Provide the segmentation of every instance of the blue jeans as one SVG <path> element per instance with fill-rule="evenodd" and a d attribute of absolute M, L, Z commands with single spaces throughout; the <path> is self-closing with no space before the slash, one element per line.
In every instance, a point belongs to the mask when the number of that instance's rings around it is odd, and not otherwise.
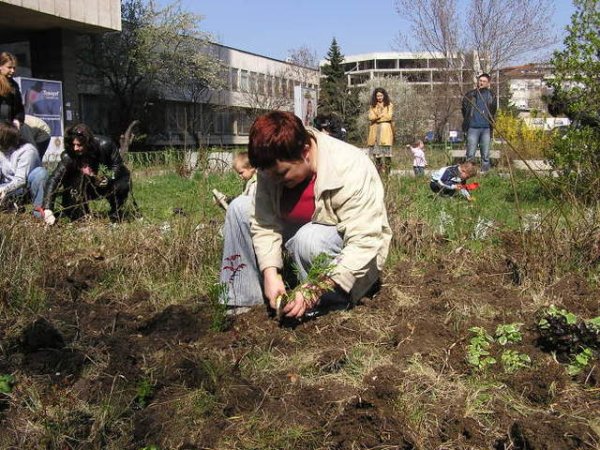
<path fill-rule="evenodd" d="M 227 286 L 226 302 L 228 306 L 251 306 L 265 303 L 262 288 L 262 275 L 259 270 L 255 255 L 250 232 L 250 219 L 252 203 L 252 196 L 238 196 L 229 204 L 223 229 L 224 245 L 220 278 L 220 282 Z M 340 253 L 342 249 L 343 241 L 335 226 L 308 223 L 291 231 L 289 239 L 284 236 L 284 245 L 297 270 L 297 276 L 300 282 L 305 279 L 311 266 L 312 259 L 323 252 L 334 257 Z"/>
<path fill-rule="evenodd" d="M 467 134 L 467 148 L 466 159 L 470 160 L 474 159 L 478 144 L 479 145 L 481 157 L 481 171 L 486 173 L 490 168 L 490 147 L 491 133 L 490 128 L 469 128 Z"/>
<path fill-rule="evenodd" d="M 23 197 L 27 192 L 29 192 L 34 208 L 33 215 L 37 218 L 41 218 L 40 212 L 35 210 L 36 207 L 41 208 L 43 204 L 44 190 L 48 174 L 45 168 L 40 166 L 32 170 L 28 175 L 26 188 L 20 188 L 10 193 L 8 197 L 18 200 L 19 197 Z"/>

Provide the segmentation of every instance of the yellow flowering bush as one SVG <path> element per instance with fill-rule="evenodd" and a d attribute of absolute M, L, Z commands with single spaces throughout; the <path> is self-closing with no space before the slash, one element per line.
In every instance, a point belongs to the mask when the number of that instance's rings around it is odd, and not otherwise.
<path fill-rule="evenodd" d="M 555 132 L 542 130 L 544 129 L 530 127 L 521 119 L 504 112 L 500 111 L 497 116 L 495 122 L 495 137 L 506 141 L 503 148 L 510 159 L 544 159 L 552 145 L 554 140 Z"/>

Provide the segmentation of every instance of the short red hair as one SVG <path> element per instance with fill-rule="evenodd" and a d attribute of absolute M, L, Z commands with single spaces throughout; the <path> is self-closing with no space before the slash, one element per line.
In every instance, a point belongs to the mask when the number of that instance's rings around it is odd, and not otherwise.
<path fill-rule="evenodd" d="M 250 129 L 248 149 L 249 160 L 252 166 L 258 169 L 264 169 L 272 167 L 278 161 L 296 161 L 302 159 L 302 152 L 305 145 L 310 143 L 310 135 L 305 128 L 300 118 L 289 112 L 277 111 L 272 111 L 257 118 Z"/>

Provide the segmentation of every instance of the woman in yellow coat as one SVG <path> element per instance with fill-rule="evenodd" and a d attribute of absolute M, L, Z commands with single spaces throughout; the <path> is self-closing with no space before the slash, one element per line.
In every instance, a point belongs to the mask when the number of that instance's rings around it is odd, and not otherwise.
<path fill-rule="evenodd" d="M 381 173 L 389 174 L 391 164 L 393 137 L 393 106 L 385 89 L 378 87 L 373 91 L 371 99 L 371 104 L 368 115 L 370 123 L 368 139 L 367 144 L 374 159 L 377 170 Z"/>

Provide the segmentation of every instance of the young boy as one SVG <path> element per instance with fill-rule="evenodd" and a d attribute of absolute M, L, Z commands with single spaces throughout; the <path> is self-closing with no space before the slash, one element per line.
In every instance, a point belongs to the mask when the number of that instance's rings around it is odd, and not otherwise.
<path fill-rule="evenodd" d="M 453 196 L 457 191 L 470 202 L 474 200 L 464 185 L 467 180 L 477 175 L 478 169 L 476 164 L 470 160 L 459 165 L 447 166 L 433 172 L 431 179 L 430 186 L 433 192 L 438 193 L 444 196 Z"/>
<path fill-rule="evenodd" d="M 413 154 L 413 170 L 416 177 L 424 176 L 425 172 L 425 168 L 427 164 L 424 151 L 424 144 L 422 140 L 417 140 L 411 145 L 407 146 Z"/>
<path fill-rule="evenodd" d="M 239 153 L 234 157 L 232 166 L 237 173 L 246 183 L 242 195 L 247 196 L 252 196 L 255 194 L 257 177 L 256 173 L 256 169 L 251 166 L 249 160 L 248 153 L 244 151 Z M 213 194 L 216 201 L 223 209 L 227 210 L 228 204 L 236 197 L 229 197 L 217 190 L 213 189 Z"/>

